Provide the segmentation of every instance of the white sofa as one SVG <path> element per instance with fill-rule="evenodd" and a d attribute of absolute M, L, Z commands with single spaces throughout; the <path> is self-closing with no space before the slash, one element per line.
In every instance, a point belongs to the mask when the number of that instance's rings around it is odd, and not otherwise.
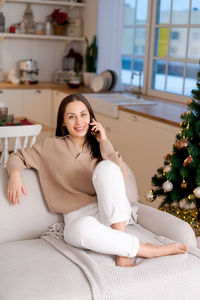
<path fill-rule="evenodd" d="M 64 256 L 52 246 L 43 239 L 39 238 L 42 233 L 45 232 L 50 225 L 57 222 L 63 222 L 62 215 L 49 213 L 45 204 L 36 172 L 33 170 L 24 170 L 23 177 L 27 191 L 27 196 L 22 196 L 20 205 L 13 206 L 9 204 L 6 195 L 7 191 L 8 177 L 7 172 L 4 168 L 0 168 L 0 300 L 57 300 L 92 299 L 89 282 L 84 274 L 78 266 Z M 151 231 L 174 240 L 178 240 L 187 243 L 189 246 L 196 247 L 196 239 L 193 231 L 189 225 L 181 220 L 168 214 L 147 206 L 138 203 L 138 223 Z M 135 183 L 132 173 L 126 184 L 128 196 L 130 201 L 134 201 L 137 196 L 134 191 Z"/>

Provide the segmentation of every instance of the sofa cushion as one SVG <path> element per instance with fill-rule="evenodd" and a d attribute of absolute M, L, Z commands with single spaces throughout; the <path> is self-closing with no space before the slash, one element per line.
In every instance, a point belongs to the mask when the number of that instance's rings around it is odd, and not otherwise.
<path fill-rule="evenodd" d="M 91 294 L 89 284 L 83 272 L 78 267 L 45 241 L 41 239 L 35 239 L 33 240 L 19 241 L 0 244 L 0 300 L 55 300 L 78 299 L 87 300 L 91 299 Z"/>
<path fill-rule="evenodd" d="M 22 172 L 22 176 L 24 181 L 27 193 L 27 196 L 21 195 L 21 201 L 20 205 L 11 205 L 7 199 L 8 175 L 6 169 L 1 167 L 0 170 L 0 242 L 11 241 L 16 240 L 37 238 L 52 224 L 58 222 L 63 222 L 63 215 L 54 214 L 50 213 L 47 208 L 41 191 L 40 185 L 37 174 L 34 170 L 26 170 Z"/>

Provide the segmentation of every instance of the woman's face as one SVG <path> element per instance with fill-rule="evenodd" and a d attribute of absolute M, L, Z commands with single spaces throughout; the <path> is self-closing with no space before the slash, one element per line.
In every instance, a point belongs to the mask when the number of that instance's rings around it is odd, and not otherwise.
<path fill-rule="evenodd" d="M 64 120 L 63 125 L 67 127 L 69 133 L 74 139 L 81 138 L 85 137 L 87 133 L 89 128 L 90 118 L 90 114 L 86 106 L 83 102 L 76 100 L 72 102 L 71 102 L 66 106 L 64 116 Z"/>

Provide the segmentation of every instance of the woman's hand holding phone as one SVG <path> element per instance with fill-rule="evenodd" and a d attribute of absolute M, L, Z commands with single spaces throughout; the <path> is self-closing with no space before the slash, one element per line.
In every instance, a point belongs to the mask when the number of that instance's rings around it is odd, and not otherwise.
<path fill-rule="evenodd" d="M 106 132 L 104 128 L 99 122 L 95 121 L 95 119 L 92 119 L 90 123 L 91 128 L 90 131 L 91 129 L 91 134 L 95 135 L 96 138 L 98 142 L 102 142 L 100 141 L 107 139 Z"/>

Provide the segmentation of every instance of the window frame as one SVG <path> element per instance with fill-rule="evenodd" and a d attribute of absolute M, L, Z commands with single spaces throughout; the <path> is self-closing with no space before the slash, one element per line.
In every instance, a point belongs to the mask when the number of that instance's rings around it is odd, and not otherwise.
<path fill-rule="evenodd" d="M 149 0 L 148 4 L 146 28 L 146 43 L 144 57 L 143 81 L 142 92 L 143 95 L 164 99 L 185 104 L 191 96 L 182 95 L 169 92 L 156 90 L 152 88 L 153 68 L 154 61 L 157 60 L 180 62 L 184 63 L 183 77 L 185 80 L 186 69 L 187 63 L 193 63 L 198 64 L 200 59 L 193 59 L 187 58 L 189 42 L 190 28 L 200 28 L 200 24 L 190 24 L 191 16 L 191 10 L 192 0 L 189 0 L 188 24 L 171 24 L 172 16 L 172 10 L 173 0 L 171 0 L 170 19 L 170 24 L 156 24 L 156 18 L 157 0 Z M 186 48 L 185 57 L 183 58 L 179 58 L 169 57 L 170 41 L 170 36 L 171 28 L 187 28 Z M 164 57 L 154 56 L 155 34 L 157 28 L 169 28 L 168 45 L 168 56 Z M 133 67 L 133 58 L 140 57 L 134 54 L 134 46 L 133 48 L 133 52 L 131 56 L 132 62 L 131 66 Z M 168 70 L 168 64 L 166 64 L 165 76 L 167 76 Z M 184 83 L 182 88 L 182 92 L 184 91 L 185 83 L 184 79 Z M 129 85 L 128 84 L 124 84 L 125 89 L 127 89 Z M 134 24 L 133 28 L 138 28 L 140 27 Z M 133 87 L 137 90 L 137 85 Z M 166 79 L 165 81 L 165 87 L 166 85 Z"/>
<path fill-rule="evenodd" d="M 150 34 L 150 26 L 151 16 L 149 13 L 150 10 L 151 12 L 151 0 L 148 0 L 147 11 L 147 20 L 146 24 L 142 24 L 127 25 L 122 27 L 125 28 L 134 28 L 134 32 L 133 39 L 135 43 L 135 33 L 136 29 L 143 28 L 147 29 L 146 30 L 146 34 L 145 47 L 144 55 L 135 55 L 134 50 L 134 46 L 136 45 L 133 45 L 133 50 L 131 56 L 130 54 L 131 62 L 131 73 L 134 73 L 133 66 L 134 59 L 139 58 L 145 59 L 144 60 L 143 80 L 143 85 L 141 90 L 142 92 L 142 94 L 146 94 L 147 90 L 147 75 L 148 75 L 146 71 L 148 70 L 147 62 L 147 58 L 146 60 L 148 53 L 147 44 L 149 44 Z M 137 89 L 138 86 L 134 85 L 131 84 L 131 81 L 130 84 L 124 84 L 123 85 L 125 90 L 133 88 Z M 137 2 L 141 0 L 136 0 L 135 13 L 135 19 L 136 21 Z"/>

